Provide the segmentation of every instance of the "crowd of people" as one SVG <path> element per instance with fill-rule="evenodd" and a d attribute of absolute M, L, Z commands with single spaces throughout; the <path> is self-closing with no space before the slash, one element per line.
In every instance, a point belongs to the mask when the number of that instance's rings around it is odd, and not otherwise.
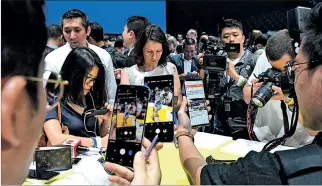
<path fill-rule="evenodd" d="M 90 23 L 88 16 L 80 10 L 73 9 L 64 13 L 61 18 L 61 25 L 51 25 L 47 27 L 43 7 L 44 1 L 12 1 L 6 0 L 1 2 L 3 14 L 7 16 L 2 21 L 2 29 L 1 108 L 1 122 L 2 184 L 22 184 L 26 178 L 29 165 L 32 159 L 35 148 L 39 146 L 39 137 L 43 130 L 47 138 L 47 143 L 60 146 L 66 138 L 80 140 L 82 146 L 100 148 L 108 146 L 108 134 L 113 111 L 102 115 L 90 116 L 91 111 L 105 107 L 112 111 L 118 84 L 133 85 L 144 85 L 144 76 L 173 75 L 174 80 L 173 93 L 166 87 L 160 93 L 160 103 L 167 106 L 175 96 L 178 100 L 173 104 L 173 114 L 177 116 L 176 139 L 181 163 L 191 184 L 275 184 L 322 184 L 321 160 L 322 156 L 322 101 L 322 3 L 318 3 L 310 12 L 307 22 L 307 26 L 298 52 L 294 52 L 292 39 L 287 30 L 280 30 L 268 37 L 259 34 L 251 50 L 248 48 L 242 25 L 238 20 L 226 19 L 219 24 L 220 34 L 217 39 L 202 32 L 200 40 L 219 40 L 222 44 L 233 43 L 240 45 L 240 52 L 217 51 L 216 55 L 224 55 L 227 60 L 227 68 L 219 83 L 223 89 L 215 108 L 210 103 L 208 110 L 214 109 L 211 133 L 252 140 L 250 133 L 254 133 L 258 141 L 268 142 L 286 136 L 283 144 L 297 149 L 274 153 L 252 151 L 245 156 L 230 164 L 208 164 L 195 146 L 193 140 L 193 131 L 189 117 L 186 112 L 187 102 L 182 85 L 186 79 L 201 78 L 201 74 L 208 74 L 203 68 L 204 47 L 201 41 L 197 41 L 198 33 L 191 28 L 184 39 L 182 33 L 176 38 L 166 33 L 158 26 L 141 16 L 131 16 L 125 24 L 123 34 L 114 42 L 104 41 L 104 32 L 99 23 Z M 142 150 L 136 154 L 133 163 L 134 171 L 117 164 L 105 162 L 104 168 L 116 174 L 108 176 L 110 181 L 117 184 L 150 185 L 159 185 L 162 177 L 158 155 L 158 150 L 162 149 L 162 143 L 154 147 L 146 162 L 144 155 L 151 142 L 144 138 L 142 142 Z M 255 115 L 253 132 L 248 129 L 247 113 L 253 94 L 264 84 L 258 81 L 259 75 L 271 68 L 283 72 L 287 71 L 289 81 L 295 88 L 293 98 L 278 86 L 272 86 L 274 94 L 264 107 L 258 108 Z M 291 136 L 287 136 L 284 121 L 293 121 L 292 113 L 299 108 L 295 121 L 296 126 Z M 129 111 L 142 106 L 130 104 L 123 107 Z M 68 127 L 68 134 L 62 130 L 62 126 Z M 230 100 L 228 108 L 226 100 Z"/>

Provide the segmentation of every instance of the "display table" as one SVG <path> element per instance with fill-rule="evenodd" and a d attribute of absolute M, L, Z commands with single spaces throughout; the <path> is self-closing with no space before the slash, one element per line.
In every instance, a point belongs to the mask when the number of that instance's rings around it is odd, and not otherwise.
<path fill-rule="evenodd" d="M 159 158 L 162 174 L 161 185 L 190 185 L 188 181 L 187 177 L 182 166 L 180 162 L 179 151 L 175 147 L 173 143 L 165 143 L 164 145 L 163 143 L 163 148 L 158 152 L 159 156 Z M 211 154 L 213 158 L 220 160 L 235 160 L 239 158 L 238 156 L 231 155 L 223 153 L 220 152 L 220 147 L 216 148 L 218 149 L 212 150 L 198 149 L 202 156 L 205 158 Z"/>
<path fill-rule="evenodd" d="M 61 177 L 55 181 L 48 183 L 44 181 L 35 180 L 29 179 L 26 180 L 25 185 L 36 184 L 72 185 L 80 185 L 78 184 L 86 185 L 90 184 L 95 185 L 105 185 L 110 184 L 108 180 L 108 174 L 104 170 L 101 164 L 98 162 L 99 156 L 87 156 L 81 155 L 82 159 L 78 165 L 74 165 L 72 170 L 66 171 L 61 172 Z M 181 165 L 179 155 L 179 151 L 175 147 L 174 143 L 163 143 L 163 148 L 160 150 L 158 152 L 162 174 L 161 185 L 189 185 L 189 183 L 185 173 Z M 198 132 L 195 137 L 195 143 L 200 153 L 201 153 L 205 159 L 207 156 L 212 155 L 214 159 L 223 160 L 236 160 L 238 156 L 227 154 L 220 152 L 220 148 L 234 141 L 229 138 L 221 136 L 209 134 Z M 198 146 L 203 143 L 215 144 L 217 145 L 210 147 L 215 149 L 206 148 L 204 145 L 203 148 L 198 148 Z M 34 169 L 35 167 L 34 163 L 32 163 L 29 169 Z"/>

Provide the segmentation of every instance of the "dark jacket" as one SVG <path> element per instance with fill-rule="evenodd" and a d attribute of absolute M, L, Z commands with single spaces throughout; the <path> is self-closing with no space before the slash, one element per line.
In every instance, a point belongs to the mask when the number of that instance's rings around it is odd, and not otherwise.
<path fill-rule="evenodd" d="M 176 67 L 179 75 L 184 73 L 184 63 L 183 54 L 178 54 L 174 55 L 169 55 L 169 59 L 171 63 L 173 63 Z M 190 72 L 197 71 L 195 72 L 199 72 L 199 70 L 197 66 L 198 64 L 199 66 L 199 63 L 197 59 L 197 58 L 196 54 L 193 59 L 193 61 L 191 65 L 191 69 Z"/>

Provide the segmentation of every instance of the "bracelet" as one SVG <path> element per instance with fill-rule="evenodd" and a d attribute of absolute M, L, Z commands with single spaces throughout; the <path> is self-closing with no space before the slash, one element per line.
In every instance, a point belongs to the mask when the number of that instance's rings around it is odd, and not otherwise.
<path fill-rule="evenodd" d="M 94 143 L 93 147 L 96 148 L 97 148 L 97 141 L 95 137 L 91 137 L 91 139 L 92 139 Z"/>
<path fill-rule="evenodd" d="M 101 137 L 96 137 L 96 140 L 97 144 L 96 148 L 101 148 L 102 146 L 102 142 Z"/>
<path fill-rule="evenodd" d="M 245 78 L 244 77 L 240 75 L 237 83 L 238 86 L 242 86 L 244 83 L 245 82 Z"/>

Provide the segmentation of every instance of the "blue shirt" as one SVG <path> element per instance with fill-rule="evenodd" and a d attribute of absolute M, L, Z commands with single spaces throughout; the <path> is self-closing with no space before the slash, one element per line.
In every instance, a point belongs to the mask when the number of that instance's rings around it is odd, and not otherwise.
<path fill-rule="evenodd" d="M 95 137 L 95 135 L 93 131 L 95 131 L 97 136 L 100 136 L 100 130 L 98 122 L 95 117 L 86 117 L 85 124 L 86 122 L 86 130 L 84 124 L 84 120 L 85 114 L 79 114 L 66 103 L 62 102 L 60 102 L 61 108 L 62 123 L 67 126 L 69 130 L 69 134 L 72 135 L 80 137 Z M 58 115 L 57 106 L 56 108 L 49 111 L 47 111 L 46 116 L 45 122 L 49 120 L 54 119 L 58 120 Z"/>

